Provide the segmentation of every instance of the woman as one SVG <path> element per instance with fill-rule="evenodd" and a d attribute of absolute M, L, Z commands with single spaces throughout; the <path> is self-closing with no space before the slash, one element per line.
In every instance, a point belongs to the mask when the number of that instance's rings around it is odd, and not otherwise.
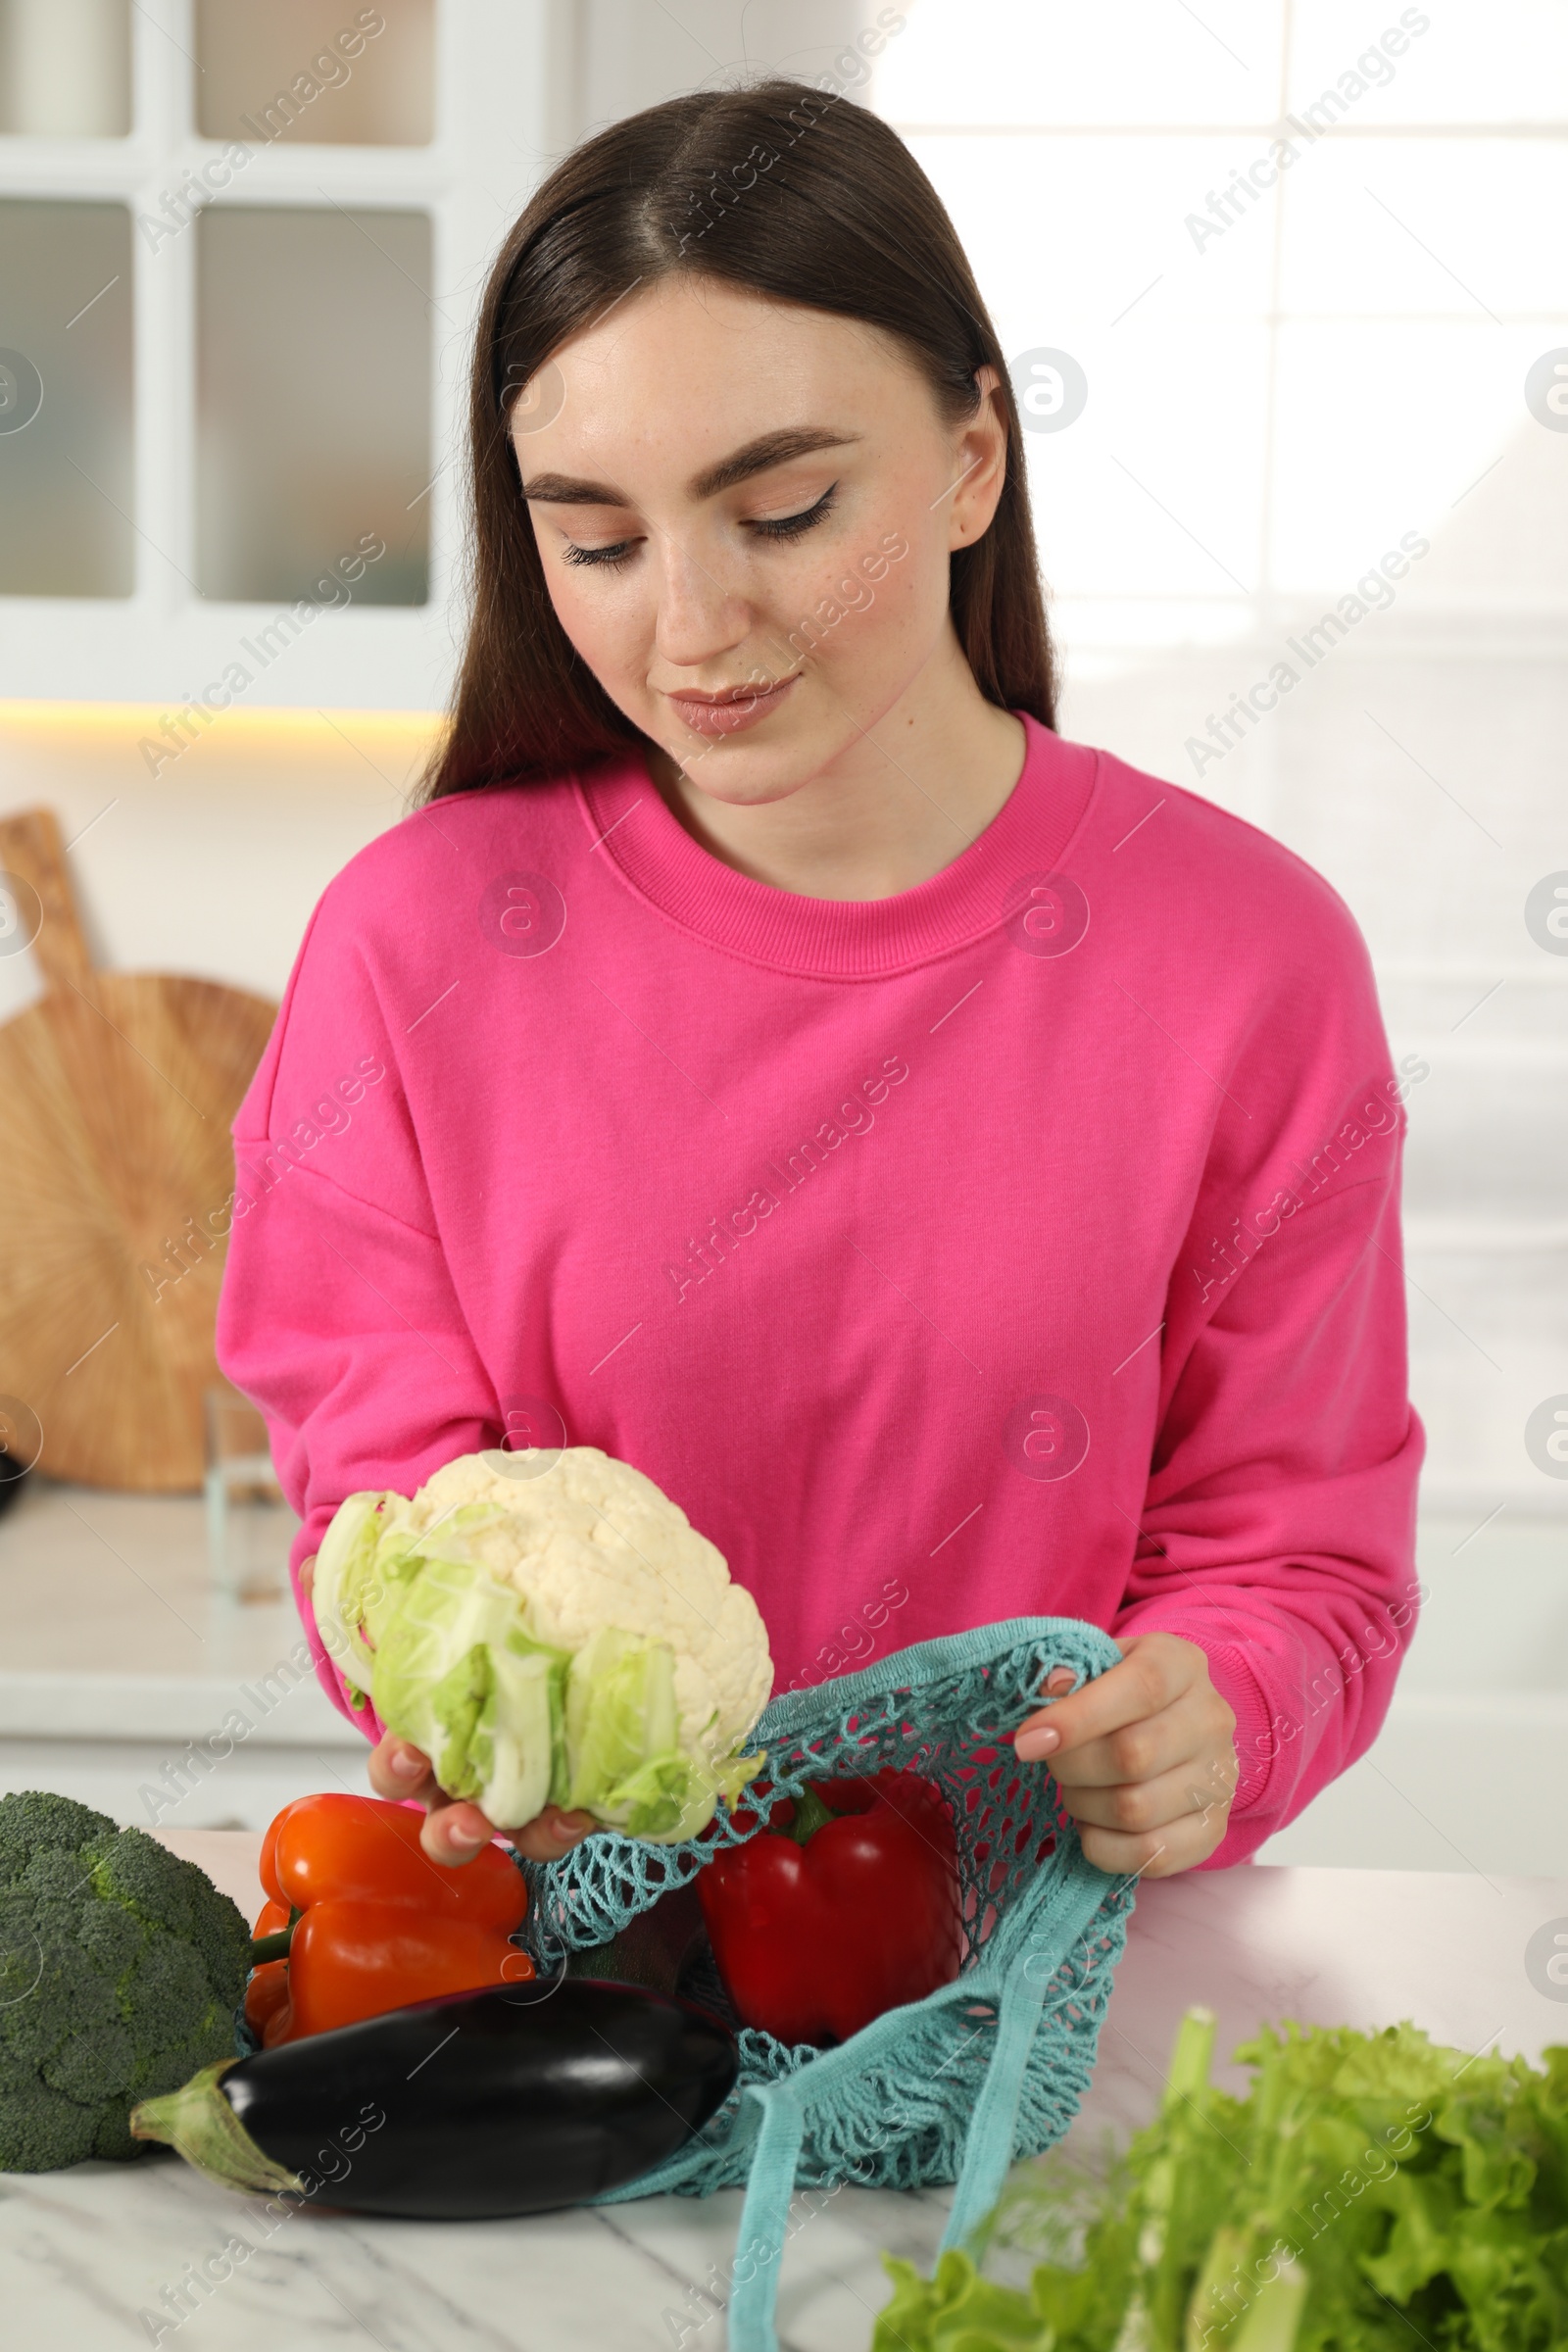
<path fill-rule="evenodd" d="M 309 1619 L 309 1563 L 330 1512 L 353 1490 L 413 1486 L 464 1450 L 592 1444 L 642 1468 L 712 1538 L 763 1609 L 781 1689 L 922 1638 L 1026 1614 L 1087 1617 L 1117 1637 L 1123 1661 L 1024 1727 L 1016 1752 L 1050 1760 L 1097 1865 L 1152 1875 L 1245 1859 L 1375 1737 L 1413 1611 L 1412 1507 L 1423 1436 L 1406 1400 L 1397 1192 L 1403 1119 L 1363 942 L 1336 893 L 1281 846 L 1204 802 L 1053 733 L 1054 680 L 1011 396 L 996 337 L 946 214 L 896 134 L 843 98 L 774 82 L 671 101 L 595 136 L 545 182 L 504 246 L 482 307 L 472 391 L 473 614 L 454 713 L 419 809 L 352 861 L 314 914 L 269 1051 L 236 1123 L 239 1192 L 220 1329 L 224 1370 L 264 1407 L 300 1531 L 298 1586 L 323 1684 L 347 1703 Z M 380 1739 L 370 1776 L 383 1794 L 423 1796 L 430 1854 L 461 1862 L 491 1833 L 474 1805 L 444 1803 L 418 1751 Z M 514 1831 L 524 1853 L 555 1859 L 591 1825 L 553 1810 Z"/>

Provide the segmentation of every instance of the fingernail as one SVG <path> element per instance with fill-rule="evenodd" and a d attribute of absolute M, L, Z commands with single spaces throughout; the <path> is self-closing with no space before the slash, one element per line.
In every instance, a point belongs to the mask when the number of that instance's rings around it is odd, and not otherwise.
<path fill-rule="evenodd" d="M 447 1827 L 447 1836 L 451 1845 L 468 1848 L 476 1848 L 485 1841 L 485 1834 L 465 1825 L 454 1823 Z"/>
<path fill-rule="evenodd" d="M 1019 1731 L 1014 1740 L 1015 1754 L 1023 1761 L 1041 1760 L 1055 1750 L 1060 1742 L 1060 1734 L 1052 1726 L 1033 1730 Z"/>
<path fill-rule="evenodd" d="M 422 1777 L 423 1765 L 417 1753 L 407 1747 L 398 1747 L 393 1750 L 390 1760 L 390 1767 L 396 1777 L 412 1781 Z"/>

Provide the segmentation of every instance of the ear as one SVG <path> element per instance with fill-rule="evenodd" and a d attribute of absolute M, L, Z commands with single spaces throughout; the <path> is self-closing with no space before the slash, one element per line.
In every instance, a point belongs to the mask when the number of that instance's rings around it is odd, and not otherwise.
<path fill-rule="evenodd" d="M 980 406 L 959 430 L 954 445 L 956 487 L 951 503 L 949 549 L 970 545 L 982 537 L 992 521 L 1004 485 L 1007 449 L 1007 431 L 1004 414 L 997 395 L 1002 381 L 996 369 L 988 365 L 977 369 L 974 380 L 981 397 Z"/>

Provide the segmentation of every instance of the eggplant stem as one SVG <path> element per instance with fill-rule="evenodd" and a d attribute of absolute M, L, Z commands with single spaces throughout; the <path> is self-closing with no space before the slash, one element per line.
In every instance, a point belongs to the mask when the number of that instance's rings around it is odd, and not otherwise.
<path fill-rule="evenodd" d="M 171 2145 L 203 2176 L 236 2191 L 306 2194 L 303 2180 L 266 2155 L 246 2131 L 220 2086 L 220 2079 L 239 2060 L 227 2057 L 202 2069 L 178 2090 L 139 2103 L 129 2115 L 129 2131 L 134 2137 Z"/>

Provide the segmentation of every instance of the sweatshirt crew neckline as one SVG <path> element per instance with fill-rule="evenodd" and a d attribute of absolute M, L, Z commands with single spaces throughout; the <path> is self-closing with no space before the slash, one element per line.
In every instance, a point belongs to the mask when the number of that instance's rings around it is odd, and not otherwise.
<path fill-rule="evenodd" d="M 640 760 L 576 778 L 577 798 L 597 854 L 608 858 L 625 884 L 667 920 L 716 948 L 777 970 L 829 980 L 877 979 L 956 952 L 1006 920 L 1021 886 L 1054 872 L 1089 808 L 1098 755 L 1061 739 L 1020 710 L 1027 738 L 1019 779 L 997 815 L 948 866 L 908 891 L 870 901 L 821 900 L 760 882 L 727 865 L 695 840 L 668 808 Z"/>

